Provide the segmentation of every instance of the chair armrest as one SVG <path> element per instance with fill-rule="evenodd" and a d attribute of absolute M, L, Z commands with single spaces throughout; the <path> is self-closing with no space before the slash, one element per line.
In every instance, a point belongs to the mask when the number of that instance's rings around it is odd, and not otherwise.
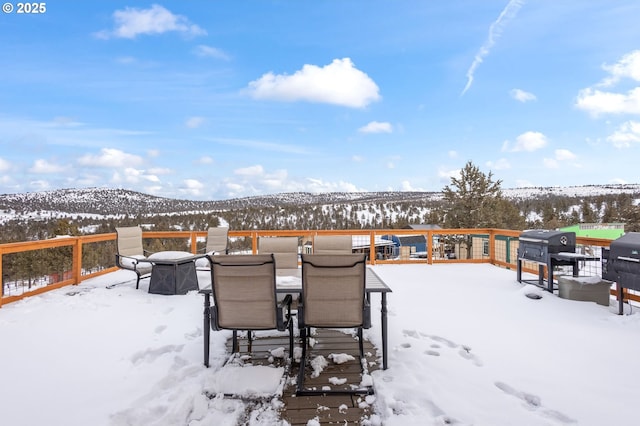
<path fill-rule="evenodd" d="M 283 300 L 279 302 L 279 306 L 280 308 L 284 308 L 286 306 L 290 306 L 292 302 L 292 296 L 291 294 L 287 294 Z"/>
<path fill-rule="evenodd" d="M 123 269 L 136 270 L 137 265 L 141 259 L 135 258 L 136 257 L 127 256 L 116 254 L 116 266 Z M 125 259 L 129 264 L 123 263 L 121 259 Z"/>
<path fill-rule="evenodd" d="M 214 331 L 218 331 L 222 330 L 218 327 L 217 313 L 217 309 L 215 305 L 209 307 L 210 325 L 211 329 Z"/>
<path fill-rule="evenodd" d="M 371 328 L 371 307 L 369 302 L 365 297 L 364 301 L 363 312 L 363 329 L 367 329 Z"/>
<path fill-rule="evenodd" d="M 291 316 L 291 312 L 292 296 L 288 293 L 283 300 L 278 303 L 278 308 L 276 311 L 276 317 L 277 329 L 280 331 L 285 331 L 292 318 Z M 286 316 L 284 312 L 286 308 Z"/>
<path fill-rule="evenodd" d="M 304 309 L 305 309 L 303 304 L 301 294 L 298 298 L 297 311 L 298 324 L 298 328 L 301 330 L 305 328 L 306 328 L 306 326 L 304 320 Z"/>

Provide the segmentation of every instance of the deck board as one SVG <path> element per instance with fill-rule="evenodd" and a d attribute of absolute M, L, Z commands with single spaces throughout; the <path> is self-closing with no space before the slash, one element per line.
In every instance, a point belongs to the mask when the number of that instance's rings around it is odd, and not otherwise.
<path fill-rule="evenodd" d="M 316 418 L 323 424 L 358 425 L 372 414 L 370 404 L 359 405 L 366 397 L 357 395 L 340 395 L 296 396 L 295 380 L 290 380 L 283 392 L 282 399 L 283 405 L 280 416 L 293 426 L 306 425 L 309 420 Z M 321 355 L 326 358 L 332 353 L 353 355 L 355 360 L 340 364 L 330 363 L 317 378 L 310 377 L 309 371 L 305 377 L 305 385 L 308 389 L 311 386 L 329 386 L 333 389 L 349 388 L 348 384 L 352 383 L 357 385 L 361 382 L 357 339 L 350 335 L 334 330 L 318 329 L 314 335 L 315 345 L 307 352 L 313 357 Z M 272 350 L 283 347 L 288 351 L 288 337 L 285 333 L 280 336 L 256 336 L 251 345 L 251 362 L 255 364 L 279 364 L 284 361 L 269 356 Z M 369 373 L 379 368 L 375 347 L 365 339 L 364 348 L 367 358 Z M 246 354 L 249 349 L 247 339 L 242 336 L 239 341 L 240 354 Z M 329 381 L 330 377 L 347 378 L 347 384 L 342 386 L 331 385 Z M 299 370 L 299 364 L 294 362 L 289 372 L 289 377 L 296 378 Z M 231 352 L 231 339 L 227 343 L 227 349 Z M 300 347 L 300 341 L 296 339 L 295 346 Z"/>

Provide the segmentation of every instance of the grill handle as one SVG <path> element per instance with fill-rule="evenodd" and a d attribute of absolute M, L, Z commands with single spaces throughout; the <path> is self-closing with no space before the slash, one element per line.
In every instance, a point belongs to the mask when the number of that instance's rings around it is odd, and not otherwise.
<path fill-rule="evenodd" d="M 640 263 L 640 259 L 623 256 L 618 256 L 617 260 L 621 260 L 633 262 Z"/>

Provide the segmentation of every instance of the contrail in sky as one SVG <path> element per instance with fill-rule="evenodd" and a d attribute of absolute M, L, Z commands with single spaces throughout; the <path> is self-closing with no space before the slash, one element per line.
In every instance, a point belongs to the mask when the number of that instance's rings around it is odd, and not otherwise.
<path fill-rule="evenodd" d="M 496 40 L 501 34 L 503 29 L 508 22 L 515 17 L 518 11 L 525 2 L 522 0 L 510 0 L 498 17 L 491 25 L 489 29 L 489 33 L 487 39 L 476 54 L 474 60 L 466 74 L 467 78 L 467 82 L 460 96 L 463 96 L 471 86 L 474 78 L 474 74 L 478 66 L 482 63 L 484 58 L 488 55 Z"/>

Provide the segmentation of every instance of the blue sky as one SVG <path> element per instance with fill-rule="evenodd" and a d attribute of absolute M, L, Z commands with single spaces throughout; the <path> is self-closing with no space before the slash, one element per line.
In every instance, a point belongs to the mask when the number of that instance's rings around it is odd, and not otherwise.
<path fill-rule="evenodd" d="M 503 181 L 503 188 L 639 182 L 640 135 L 640 3 L 636 0 L 586 1 L 527 0 L 378 1 L 191 1 L 49 1 L 41 14 L 1 13 L 0 23 L 0 193 L 30 192 L 62 188 L 119 187 L 172 198 L 219 199 L 292 191 L 326 192 L 330 191 L 441 190 L 468 160 Z"/>

